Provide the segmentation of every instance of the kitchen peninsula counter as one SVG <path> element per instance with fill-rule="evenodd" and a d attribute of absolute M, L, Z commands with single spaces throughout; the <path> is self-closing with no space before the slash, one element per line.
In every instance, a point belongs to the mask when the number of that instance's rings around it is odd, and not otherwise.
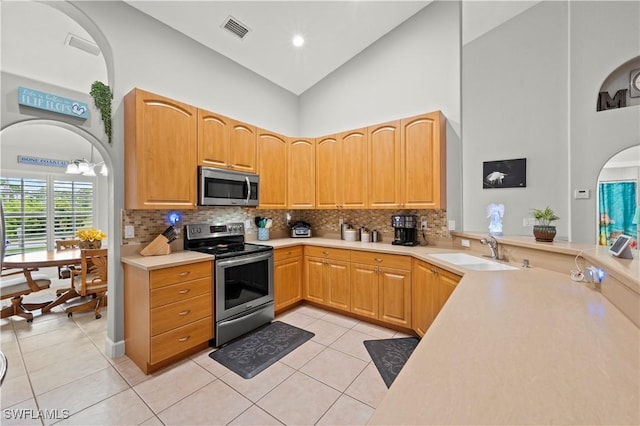
<path fill-rule="evenodd" d="M 540 269 L 466 274 L 423 338 L 372 417 L 369 424 L 640 424 L 640 330 L 603 296 L 586 285 L 570 281 L 565 275 Z"/>
<path fill-rule="evenodd" d="M 572 282 L 567 274 L 536 267 L 507 271 L 476 272 L 464 270 L 431 257 L 430 254 L 456 250 L 437 247 L 400 247 L 385 243 L 349 242 L 324 238 L 296 239 L 285 238 L 264 242 L 277 249 L 301 244 L 409 255 L 463 275 L 462 280 L 423 338 L 370 420 L 373 424 L 640 424 L 640 329 L 591 284 Z M 576 254 L 582 249 L 566 248 Z M 593 249 L 595 257 L 604 255 Z"/>

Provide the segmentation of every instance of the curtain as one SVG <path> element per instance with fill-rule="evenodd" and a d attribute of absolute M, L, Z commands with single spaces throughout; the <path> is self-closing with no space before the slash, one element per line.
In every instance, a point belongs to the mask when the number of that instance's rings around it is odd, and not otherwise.
<path fill-rule="evenodd" d="M 636 182 L 632 181 L 622 181 L 618 182 L 603 182 L 599 183 L 599 204 L 600 232 L 599 245 L 611 245 L 619 235 L 624 234 L 630 236 L 635 240 L 637 236 L 637 224 L 633 223 L 637 205 L 636 194 Z"/>

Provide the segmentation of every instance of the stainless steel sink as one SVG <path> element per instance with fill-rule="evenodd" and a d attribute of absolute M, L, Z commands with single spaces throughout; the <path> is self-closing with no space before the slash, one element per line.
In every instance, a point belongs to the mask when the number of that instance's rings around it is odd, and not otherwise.
<path fill-rule="evenodd" d="M 429 254 L 428 256 L 457 266 L 465 269 L 481 271 L 517 270 L 519 268 L 487 259 L 462 253 L 454 252 L 456 253 L 441 253 Z"/>

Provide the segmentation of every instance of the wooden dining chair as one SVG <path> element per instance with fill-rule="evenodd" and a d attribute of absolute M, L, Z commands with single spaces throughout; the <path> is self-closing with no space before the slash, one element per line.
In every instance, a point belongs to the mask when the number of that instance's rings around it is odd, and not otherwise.
<path fill-rule="evenodd" d="M 80 247 L 80 239 L 72 239 L 70 240 L 55 240 L 56 247 L 56 251 L 62 251 L 72 249 L 76 249 Z M 66 279 L 70 278 L 71 270 L 79 268 L 81 266 L 78 264 L 72 264 L 68 265 L 64 265 L 58 266 L 58 279 Z M 57 292 L 58 295 L 65 291 L 65 289 L 58 289 Z"/>
<path fill-rule="evenodd" d="M 23 296 L 49 288 L 51 284 L 51 280 L 47 275 L 40 273 L 32 273 L 38 270 L 37 268 L 25 268 L 20 270 L 3 270 L 0 279 L 0 292 L 2 301 L 11 297 L 11 305 L 2 308 L 0 318 L 6 318 L 15 315 L 25 318 L 29 322 L 33 322 L 33 315 L 30 311 L 40 309 L 51 302 L 37 303 L 23 303 Z"/>
<path fill-rule="evenodd" d="M 71 288 L 57 300 L 64 299 L 63 301 L 70 300 L 77 297 L 84 299 L 90 298 L 83 303 L 75 304 L 65 309 L 65 311 L 70 318 L 74 312 L 93 310 L 97 319 L 101 318 L 100 310 L 106 297 L 108 278 L 107 272 L 108 268 L 108 249 L 83 249 L 81 252 L 81 268 L 77 269 L 71 270 Z"/>

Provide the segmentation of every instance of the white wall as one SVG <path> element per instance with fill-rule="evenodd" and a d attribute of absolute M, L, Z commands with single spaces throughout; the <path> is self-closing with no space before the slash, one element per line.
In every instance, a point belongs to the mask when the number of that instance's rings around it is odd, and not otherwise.
<path fill-rule="evenodd" d="M 523 227 L 523 218 L 531 217 L 530 210 L 534 208 L 543 209 L 548 205 L 562 218 L 557 222 L 558 238 L 567 237 L 569 228 L 567 167 L 568 163 L 567 130 L 568 115 L 566 95 L 568 86 L 567 69 L 568 42 L 566 25 L 568 13 L 566 2 L 545 2 L 535 6 L 464 46 L 462 52 L 463 184 L 464 230 L 488 232 L 487 205 L 491 203 L 505 204 L 504 233 L 510 235 L 531 235 L 531 227 Z M 483 161 L 503 160 L 517 158 L 527 158 L 527 188 L 483 189 Z"/>
<path fill-rule="evenodd" d="M 530 227 L 522 227 L 522 218 L 527 217 L 529 208 L 551 206 L 561 218 L 558 222 L 558 238 L 567 238 L 575 242 L 595 243 L 596 239 L 597 178 L 602 167 L 612 155 L 640 142 L 640 106 L 635 106 L 596 113 L 597 93 L 608 75 L 621 65 L 637 57 L 640 50 L 640 2 L 590 1 L 586 2 L 544 1 L 463 47 L 462 63 L 463 147 L 463 200 L 465 230 L 486 232 L 488 224 L 483 209 L 490 202 L 505 203 L 505 233 L 531 235 Z M 481 184 L 481 161 L 527 157 L 527 189 L 483 190 Z M 573 200 L 574 189 L 590 189 L 592 196 L 586 200 Z"/>
<path fill-rule="evenodd" d="M 569 98 L 570 118 L 570 143 L 571 167 L 569 177 L 570 189 L 583 188 L 591 190 L 592 194 L 596 193 L 598 175 L 607 160 L 617 153 L 640 142 L 640 105 L 606 111 L 596 112 L 597 94 L 601 85 L 612 71 L 640 54 L 640 2 L 597 1 L 593 2 L 569 2 L 571 47 L 570 60 L 571 89 Z M 587 200 L 571 200 L 571 210 L 572 240 L 582 242 L 596 242 L 596 232 L 597 200 L 595 196 Z"/>
<path fill-rule="evenodd" d="M 447 119 L 447 212 L 450 219 L 461 221 L 460 140 L 460 3 L 447 1 L 434 1 L 400 26 L 392 31 L 315 85 L 300 96 L 300 134 L 307 136 L 321 136 L 440 109 Z"/>

